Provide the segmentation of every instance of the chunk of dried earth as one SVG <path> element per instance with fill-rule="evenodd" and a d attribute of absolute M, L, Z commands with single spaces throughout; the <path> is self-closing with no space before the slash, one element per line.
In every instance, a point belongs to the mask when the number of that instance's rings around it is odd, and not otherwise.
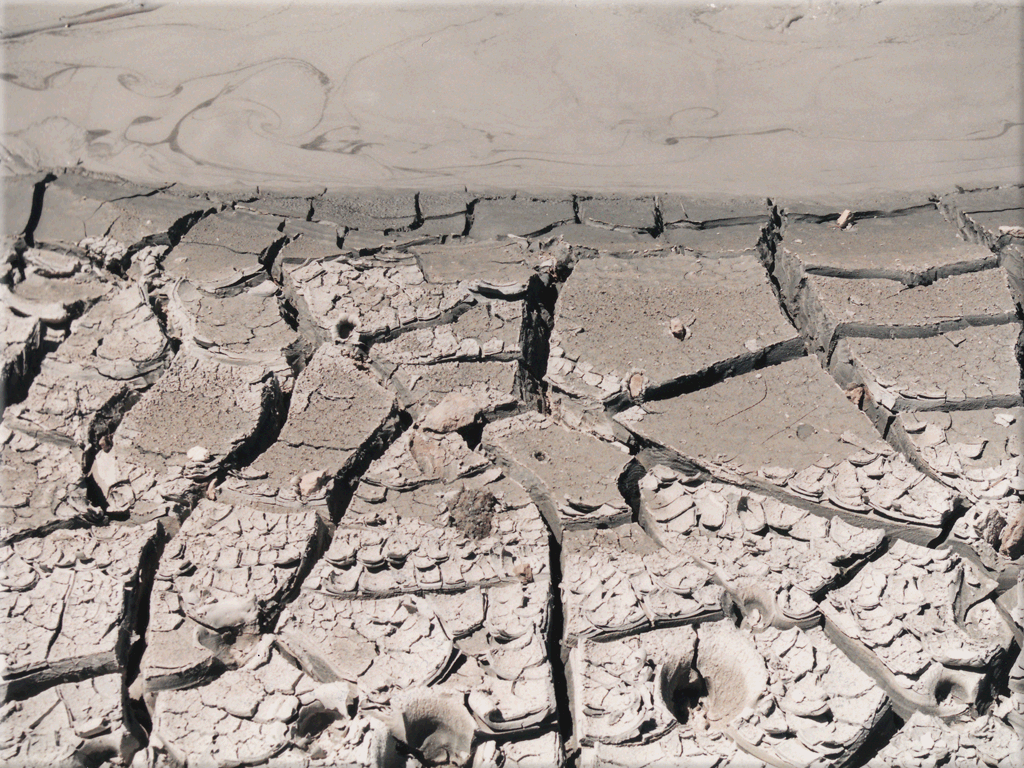
<path fill-rule="evenodd" d="M 571 394 L 601 400 L 625 391 L 634 399 L 682 383 L 712 369 L 770 357 L 781 359 L 799 352 L 803 345 L 779 308 L 764 270 L 753 255 L 699 259 L 688 255 L 669 255 L 660 257 L 625 259 L 605 257 L 579 262 L 558 298 L 546 380 Z"/>
<path fill-rule="evenodd" d="M 889 446 L 812 357 L 804 357 L 725 380 L 707 388 L 624 412 L 616 418 L 651 444 L 652 455 L 681 459 L 693 459 L 706 467 L 719 466 L 721 472 L 735 472 L 766 489 L 783 487 L 799 507 L 807 501 L 841 510 L 878 515 L 901 523 L 938 527 L 953 514 L 955 493 L 922 473 Z"/>

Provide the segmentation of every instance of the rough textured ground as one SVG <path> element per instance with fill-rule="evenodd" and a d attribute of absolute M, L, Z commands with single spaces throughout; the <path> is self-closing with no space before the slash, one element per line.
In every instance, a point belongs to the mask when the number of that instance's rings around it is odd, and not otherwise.
<path fill-rule="evenodd" d="M 676 197 L 397 195 L 282 197 L 184 194 L 69 173 L 4 179 L 0 508 L 1 762 L 5 765 L 129 766 L 671 766 L 815 768 L 965 765 L 1020 768 L 1024 730 L 1024 472 L 1022 468 L 1024 247 L 1022 187 L 962 190 L 930 199 L 877 201 L 851 216 L 836 206 Z"/>

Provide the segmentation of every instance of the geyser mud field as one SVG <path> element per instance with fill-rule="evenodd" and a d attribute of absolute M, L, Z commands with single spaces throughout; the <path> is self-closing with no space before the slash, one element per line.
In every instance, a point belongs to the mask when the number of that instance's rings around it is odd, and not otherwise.
<path fill-rule="evenodd" d="M 899 7 L 867 6 L 567 8 L 342 9 L 146 6 L 5 9 L 0 401 L 0 764 L 190 768 L 199 766 L 875 768 L 957 765 L 1021 768 L 1024 730 L 1024 381 L 1024 188 L 1019 183 L 1018 7 Z M 891 74 L 869 86 L 864 71 Z"/>
<path fill-rule="evenodd" d="M 498 4 L 429 6 L 229 3 L 131 4 L 94 9 L 80 5 L 67 12 L 17 4 L 5 8 L 4 149 L 12 166 L 82 166 L 156 186 L 179 181 L 205 190 L 286 189 L 314 195 L 324 188 L 479 189 L 574 192 L 686 192 L 705 195 L 794 196 L 929 191 L 1021 181 L 1024 8 L 1019 4 L 903 4 L 887 2 L 796 3 L 786 6 L 718 3 L 636 6 L 612 4 L 502 6 Z"/>

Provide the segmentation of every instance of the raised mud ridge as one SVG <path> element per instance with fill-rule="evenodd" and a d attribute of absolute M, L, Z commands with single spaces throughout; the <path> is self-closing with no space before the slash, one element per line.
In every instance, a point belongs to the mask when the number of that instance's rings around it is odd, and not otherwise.
<path fill-rule="evenodd" d="M 431 194 L 232 198 L 72 174 L 5 178 L 0 453 L 1 763 L 14 766 L 613 766 L 764 766 L 810 768 L 969 765 L 1020 768 L 1024 751 L 1024 506 L 1022 367 L 1024 359 L 1024 189 L 959 190 L 923 200 L 843 205 L 689 198 Z"/>

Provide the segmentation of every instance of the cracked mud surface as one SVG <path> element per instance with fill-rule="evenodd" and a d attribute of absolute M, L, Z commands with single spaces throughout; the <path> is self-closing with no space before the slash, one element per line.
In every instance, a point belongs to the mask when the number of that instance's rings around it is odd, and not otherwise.
<path fill-rule="evenodd" d="M 810 205 L 666 197 L 414 195 L 205 198 L 68 173 L 5 181 L 7 232 L 0 312 L 3 344 L 0 494 L 1 760 L 6 765 L 171 766 L 767 766 L 797 768 L 964 764 L 1019 768 L 1024 734 L 1024 513 L 1021 240 L 985 211 L 1014 210 L 1020 188 L 997 188 L 870 206 L 847 222 Z"/>

